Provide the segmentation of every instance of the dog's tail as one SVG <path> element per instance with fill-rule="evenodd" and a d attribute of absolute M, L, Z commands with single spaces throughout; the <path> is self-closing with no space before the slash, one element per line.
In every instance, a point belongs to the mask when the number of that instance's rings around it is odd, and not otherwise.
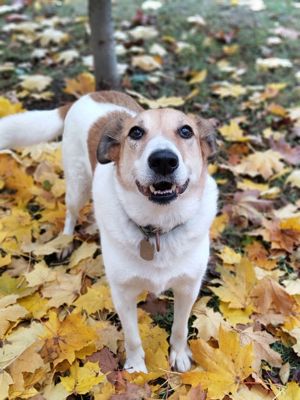
<path fill-rule="evenodd" d="M 64 125 L 64 120 L 67 113 L 72 104 L 69 104 L 62 107 L 48 111 L 28 111 L 21 113 L 10 115 L 0 119 L 0 149 L 11 149 L 19 147 L 23 147 L 40 143 L 50 141 L 62 134 Z"/>

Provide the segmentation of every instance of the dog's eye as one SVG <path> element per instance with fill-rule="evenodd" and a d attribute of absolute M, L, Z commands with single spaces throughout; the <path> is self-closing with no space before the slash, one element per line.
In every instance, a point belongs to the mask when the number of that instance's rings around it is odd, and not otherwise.
<path fill-rule="evenodd" d="M 142 138 L 145 133 L 145 131 L 141 128 L 137 126 L 135 126 L 131 128 L 128 135 L 131 139 L 136 140 L 138 140 Z"/>
<path fill-rule="evenodd" d="M 184 125 L 178 129 L 178 133 L 182 138 L 187 139 L 191 138 L 194 134 L 192 128 L 188 125 Z"/>

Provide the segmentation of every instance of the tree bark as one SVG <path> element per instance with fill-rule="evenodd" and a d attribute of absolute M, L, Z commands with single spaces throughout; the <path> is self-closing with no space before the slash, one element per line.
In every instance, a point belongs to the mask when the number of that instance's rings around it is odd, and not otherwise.
<path fill-rule="evenodd" d="M 91 31 L 91 45 L 93 53 L 95 70 L 96 86 L 96 90 L 105 89 L 115 89 L 119 87 L 119 80 L 117 70 L 117 63 L 114 45 L 113 31 L 113 24 L 111 10 L 111 0 L 89 0 L 89 16 Z"/>

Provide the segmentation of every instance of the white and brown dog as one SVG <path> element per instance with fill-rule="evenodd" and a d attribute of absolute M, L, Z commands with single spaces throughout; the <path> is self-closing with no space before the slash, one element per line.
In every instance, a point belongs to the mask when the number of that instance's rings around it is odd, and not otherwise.
<path fill-rule="evenodd" d="M 119 315 L 125 336 L 126 360 L 125 367 L 132 371 L 147 371 L 144 359 L 144 353 L 138 329 L 136 300 L 139 293 L 145 290 L 158 294 L 171 287 L 174 292 L 174 320 L 170 342 L 171 346 L 170 363 L 180 371 L 187 371 L 191 366 L 189 349 L 187 343 L 187 323 L 192 306 L 198 294 L 207 266 L 209 254 L 209 228 L 216 213 L 217 189 L 215 182 L 207 173 L 207 159 L 212 150 L 214 137 L 214 121 L 186 114 L 173 109 L 144 110 L 129 96 L 112 90 L 85 95 L 70 106 L 66 106 L 50 111 L 31 111 L 3 118 L 0 122 L 0 149 L 31 145 L 43 141 L 48 141 L 63 133 L 63 160 L 66 183 L 66 199 L 67 211 L 64 233 L 72 235 L 79 211 L 92 194 L 96 218 L 100 230 L 103 257 L 115 307 Z"/>

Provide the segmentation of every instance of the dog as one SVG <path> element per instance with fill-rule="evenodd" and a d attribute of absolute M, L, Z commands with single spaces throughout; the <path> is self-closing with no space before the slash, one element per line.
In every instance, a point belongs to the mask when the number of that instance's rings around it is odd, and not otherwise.
<path fill-rule="evenodd" d="M 170 288 L 174 291 L 174 319 L 170 341 L 170 365 L 180 371 L 188 371 L 191 366 L 191 353 L 187 344 L 188 320 L 192 307 L 198 295 L 203 277 L 206 271 L 209 255 L 209 228 L 216 214 L 218 193 L 216 183 L 207 170 L 207 159 L 215 150 L 215 120 L 209 120 L 170 108 L 145 110 L 126 94 L 113 91 L 100 91 L 83 96 L 72 104 L 49 111 L 29 111 L 0 119 L 0 149 L 32 145 L 44 141 L 49 141 L 62 134 L 63 165 L 66 183 L 66 215 L 64 233 L 69 235 L 73 233 L 79 211 L 92 194 L 95 216 L 101 235 L 101 242 L 104 264 L 115 308 L 120 318 L 125 338 L 126 361 L 124 367 L 130 371 L 147 372 L 137 321 L 137 296 L 145 290 L 158 294 Z"/>

